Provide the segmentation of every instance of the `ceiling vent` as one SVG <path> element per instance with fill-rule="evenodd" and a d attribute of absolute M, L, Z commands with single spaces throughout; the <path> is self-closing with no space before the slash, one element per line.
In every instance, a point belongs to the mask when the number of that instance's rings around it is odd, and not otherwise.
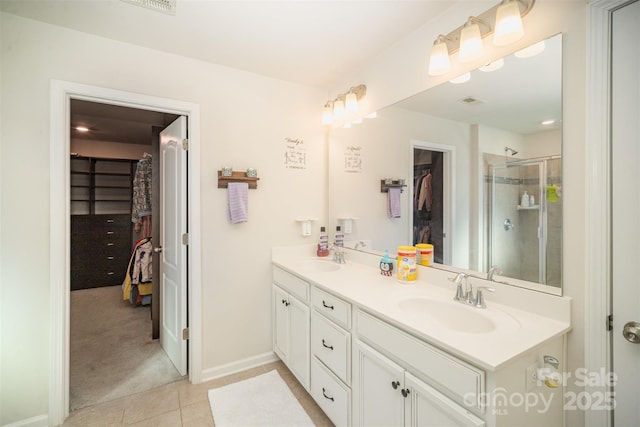
<path fill-rule="evenodd" d="M 172 15 L 176 14 L 176 0 L 122 0 L 123 2 L 133 4 L 140 6 L 160 12 Z"/>
<path fill-rule="evenodd" d="M 487 102 L 473 97 L 471 96 L 466 96 L 458 101 L 468 105 L 477 105 L 482 104 Z"/>

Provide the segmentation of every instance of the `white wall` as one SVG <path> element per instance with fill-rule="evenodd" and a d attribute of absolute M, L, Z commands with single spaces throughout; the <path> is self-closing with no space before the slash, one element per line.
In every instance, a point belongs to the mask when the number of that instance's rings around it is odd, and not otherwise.
<path fill-rule="evenodd" d="M 1 17 L 1 126 L 0 167 L 2 236 L 0 242 L 1 274 L 0 425 L 48 414 L 49 348 L 49 103 L 51 79 L 70 81 L 200 104 L 201 122 L 201 158 L 190 161 L 200 162 L 202 221 L 202 299 L 203 327 L 202 364 L 205 371 L 271 351 L 270 310 L 270 248 L 275 245 L 308 243 L 311 239 L 302 237 L 293 218 L 300 216 L 326 217 L 326 151 L 323 131 L 319 125 L 319 107 L 327 97 L 324 91 L 72 31 L 3 13 Z M 224 164 L 230 164 L 236 169 L 257 168 L 260 179 L 257 190 L 249 190 L 249 222 L 233 225 L 227 221 L 226 192 L 216 186 L 216 171 Z M 284 169 L 285 137 L 303 140 L 308 149 L 308 164 L 305 170 Z"/>
<path fill-rule="evenodd" d="M 567 366 L 560 368 L 572 374 L 576 368 L 584 367 L 584 297 L 585 275 L 583 267 L 587 262 L 584 236 L 586 207 L 584 202 L 585 186 L 585 96 L 586 74 L 586 22 L 587 2 L 580 0 L 537 0 L 534 7 L 524 20 L 526 35 L 514 45 L 498 48 L 485 43 L 486 54 L 477 61 L 461 65 L 454 62 L 452 73 L 435 78 L 429 77 L 427 72 L 429 49 L 439 33 L 445 34 L 463 24 L 469 16 L 479 13 L 495 5 L 495 1 L 459 1 L 443 14 L 431 21 L 363 68 L 346 77 L 332 92 L 338 93 L 351 85 L 363 83 L 367 85 L 368 108 L 372 111 L 378 110 L 484 64 L 538 41 L 563 32 L 563 124 L 562 138 L 563 148 L 563 177 L 564 216 L 563 225 L 563 293 L 572 298 L 572 319 L 573 329 L 568 337 Z M 568 411 L 566 415 L 566 425 L 584 425 L 584 414 L 580 411 Z M 580 391 L 570 382 L 569 391 Z"/>
<path fill-rule="evenodd" d="M 145 152 L 151 154 L 151 144 L 137 144 L 121 143 L 109 141 L 102 141 L 78 139 L 72 139 L 70 142 L 70 152 L 77 153 L 81 156 L 92 157 L 112 158 L 133 159 L 141 159 Z"/>

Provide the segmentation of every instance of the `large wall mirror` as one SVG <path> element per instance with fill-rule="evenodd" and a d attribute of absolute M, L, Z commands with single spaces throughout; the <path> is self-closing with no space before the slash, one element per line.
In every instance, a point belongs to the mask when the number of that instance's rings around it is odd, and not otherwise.
<path fill-rule="evenodd" d="M 345 129 L 332 129 L 329 140 L 329 211 L 333 229 L 347 226 L 351 232 L 344 237 L 348 243 L 362 242 L 366 251 L 395 253 L 399 245 L 426 243 L 434 244 L 435 267 L 471 270 L 483 278 L 493 265 L 502 271 L 495 276 L 497 280 L 561 295 L 562 281 L 562 35 L 559 34 L 470 73 L 459 80 L 446 82 L 379 111 L 377 117 Z M 390 212 L 389 204 L 394 195 L 384 191 L 382 182 L 386 179 L 405 181 L 400 194 L 400 207 Z"/>

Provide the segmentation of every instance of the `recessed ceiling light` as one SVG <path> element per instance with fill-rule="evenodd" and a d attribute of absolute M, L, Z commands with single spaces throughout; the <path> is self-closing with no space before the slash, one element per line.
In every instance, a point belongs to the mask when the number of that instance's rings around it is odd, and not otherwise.
<path fill-rule="evenodd" d="M 89 130 L 89 128 L 82 126 L 78 126 L 74 128 L 76 129 L 74 130 L 76 130 L 80 132 L 88 132 Z"/>
<path fill-rule="evenodd" d="M 546 125 L 544 126 L 550 125 L 555 123 L 555 120 L 553 119 L 548 119 L 550 120 L 545 120 L 541 122 L 541 125 Z"/>

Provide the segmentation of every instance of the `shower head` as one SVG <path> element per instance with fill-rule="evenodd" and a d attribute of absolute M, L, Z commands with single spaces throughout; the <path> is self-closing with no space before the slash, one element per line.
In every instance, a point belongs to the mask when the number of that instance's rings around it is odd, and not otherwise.
<path fill-rule="evenodd" d="M 518 151 L 515 150 L 509 147 L 505 147 L 505 156 L 508 150 L 509 151 L 510 151 L 512 156 L 516 156 L 514 155 L 518 154 Z"/>

